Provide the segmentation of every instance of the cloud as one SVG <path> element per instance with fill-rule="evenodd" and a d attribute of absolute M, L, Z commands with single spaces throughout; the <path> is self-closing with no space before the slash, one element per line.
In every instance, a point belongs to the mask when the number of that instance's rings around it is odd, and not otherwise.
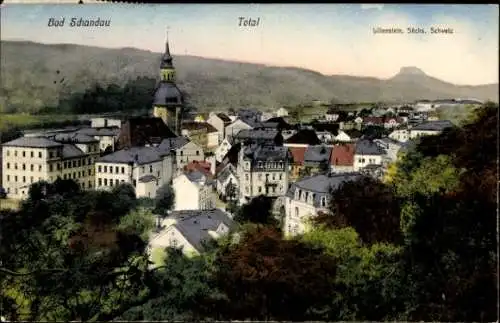
<path fill-rule="evenodd" d="M 384 4 L 361 4 L 361 9 L 364 10 L 368 10 L 372 9 L 381 10 L 384 8 Z"/>

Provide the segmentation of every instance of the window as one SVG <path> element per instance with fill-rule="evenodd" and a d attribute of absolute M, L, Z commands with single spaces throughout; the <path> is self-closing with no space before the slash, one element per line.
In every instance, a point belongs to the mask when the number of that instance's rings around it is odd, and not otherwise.
<path fill-rule="evenodd" d="M 82 176 L 80 171 L 79 170 L 77 174 L 78 178 L 80 178 Z"/>
<path fill-rule="evenodd" d="M 7 169 L 10 169 L 10 163 L 7 163 L 6 165 Z"/>
<path fill-rule="evenodd" d="M 30 157 L 33 158 L 34 157 L 34 153 L 32 150 L 30 153 Z"/>
<path fill-rule="evenodd" d="M 88 188 L 91 188 L 92 186 L 92 181 L 88 181 Z"/>
<path fill-rule="evenodd" d="M 133 186 L 136 187 L 137 182 L 136 181 L 134 178 L 133 182 Z"/>
<path fill-rule="evenodd" d="M 121 167 L 121 173 L 124 174 L 125 172 L 125 168 L 123 167 Z"/>
<path fill-rule="evenodd" d="M 152 173 L 153 172 L 153 168 L 151 164 L 149 167 L 149 172 Z"/>
<path fill-rule="evenodd" d="M 145 166 L 142 166 L 141 169 L 141 173 L 144 173 L 145 171 Z"/>
<path fill-rule="evenodd" d="M 7 178 L 7 182 L 11 181 L 10 180 L 10 175 L 7 175 L 6 178 Z"/>
<path fill-rule="evenodd" d="M 18 177 L 17 174 L 14 178 L 14 181 L 17 182 L 18 181 Z"/>
<path fill-rule="evenodd" d="M 68 166 L 67 162 L 65 161 L 63 164 L 63 169 L 66 169 Z"/>
<path fill-rule="evenodd" d="M 321 198 L 321 207 L 326 207 L 326 198 L 327 197 L 323 196 Z"/>
<path fill-rule="evenodd" d="M 274 185 L 272 188 L 273 193 L 276 193 L 276 188 Z"/>
<path fill-rule="evenodd" d="M 22 182 L 25 183 L 26 182 L 26 178 L 24 175 L 22 178 Z"/>
<path fill-rule="evenodd" d="M 258 193 L 261 193 L 262 192 L 262 188 L 260 185 L 258 188 Z"/>
<path fill-rule="evenodd" d="M 101 171 L 102 173 L 102 168 L 99 164 L 98 169 L 99 174 Z"/>
<path fill-rule="evenodd" d="M 112 175 L 113 171 L 113 167 L 111 165 L 109 168 L 109 171 Z"/>
<path fill-rule="evenodd" d="M 305 192 L 304 199 L 306 201 L 308 201 L 309 196 L 309 192 Z"/>
<path fill-rule="evenodd" d="M 76 172 L 74 172 L 73 175 L 73 179 L 76 179 Z"/>
<path fill-rule="evenodd" d="M 102 178 L 98 178 L 98 185 L 99 187 L 102 186 Z"/>
<path fill-rule="evenodd" d="M 183 156 L 183 151 L 181 149 L 180 153 L 180 156 Z"/>
<path fill-rule="evenodd" d="M 92 158 L 88 158 L 88 165 L 91 165 L 92 163 Z"/>
<path fill-rule="evenodd" d="M 18 168 L 17 163 L 14 164 L 14 169 L 17 170 Z"/>
<path fill-rule="evenodd" d="M 57 163 L 57 170 L 61 170 L 61 163 Z"/>
<path fill-rule="evenodd" d="M 88 176 L 91 176 L 92 175 L 92 171 L 90 168 L 88 171 Z"/>
<path fill-rule="evenodd" d="M 42 152 L 39 152 L 38 155 L 39 158 L 42 158 Z"/>
<path fill-rule="evenodd" d="M 108 172 L 107 171 L 107 166 L 104 166 L 104 173 Z"/>
<path fill-rule="evenodd" d="M 85 166 L 86 162 L 86 159 L 82 159 L 82 166 Z"/>
<path fill-rule="evenodd" d="M 53 170 L 53 165 L 51 164 L 49 164 L 49 172 L 52 172 Z"/>
<path fill-rule="evenodd" d="M 63 179 L 67 179 L 67 174 L 63 174 Z"/>
<path fill-rule="evenodd" d="M 10 150 L 6 150 L 6 155 L 9 156 L 10 156 Z"/>
<path fill-rule="evenodd" d="M 283 175 L 281 174 L 279 174 L 279 180 L 282 180 Z"/>
<path fill-rule="evenodd" d="M 109 182 L 110 187 L 113 187 L 114 185 L 113 181 L 111 178 Z"/>
<path fill-rule="evenodd" d="M 23 162 L 22 166 L 22 170 L 26 170 L 26 166 Z"/>
<path fill-rule="evenodd" d="M 53 158 L 54 155 L 52 151 L 50 151 L 49 154 L 49 158 Z"/>
<path fill-rule="evenodd" d="M 42 171 L 42 165 L 39 165 L 39 171 Z"/>
<path fill-rule="evenodd" d="M 17 157 L 17 150 L 14 151 L 14 156 Z"/>
<path fill-rule="evenodd" d="M 106 178 L 104 180 L 104 186 L 107 186 L 108 184 L 108 182 Z"/>
<path fill-rule="evenodd" d="M 295 207 L 295 217 L 299 217 L 299 208 L 297 207 Z"/>
<path fill-rule="evenodd" d="M 249 174 L 245 174 L 245 180 L 248 181 L 249 179 Z"/>
<path fill-rule="evenodd" d="M 117 179 L 115 179 L 115 185 L 119 185 L 119 180 Z"/>
<path fill-rule="evenodd" d="M 199 151 L 197 149 L 196 154 L 198 157 L 199 155 Z"/>
<path fill-rule="evenodd" d="M 275 178 L 275 174 L 273 172 L 272 176 L 272 180 L 273 180 L 277 179 Z"/>
<path fill-rule="evenodd" d="M 115 173 L 118 174 L 119 172 L 119 168 L 117 165 L 115 168 Z"/>
<path fill-rule="evenodd" d="M 76 160 L 73 160 L 72 162 L 72 166 L 73 168 L 77 167 L 77 165 Z"/>

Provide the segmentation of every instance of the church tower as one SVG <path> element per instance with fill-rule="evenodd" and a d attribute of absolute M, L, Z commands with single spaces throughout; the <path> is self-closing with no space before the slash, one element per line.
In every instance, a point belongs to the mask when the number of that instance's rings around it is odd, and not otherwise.
<path fill-rule="evenodd" d="M 173 59 L 170 53 L 168 38 L 168 35 L 167 38 L 165 52 L 162 57 L 160 68 L 160 81 L 155 92 L 153 104 L 153 116 L 161 118 L 164 122 L 175 134 L 179 136 L 181 132 L 181 119 L 184 102 L 183 96 L 176 84 L 176 72 L 172 63 Z"/>

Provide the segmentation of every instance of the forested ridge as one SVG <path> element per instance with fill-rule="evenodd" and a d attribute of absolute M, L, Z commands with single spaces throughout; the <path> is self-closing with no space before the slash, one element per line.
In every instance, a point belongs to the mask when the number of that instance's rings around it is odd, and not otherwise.
<path fill-rule="evenodd" d="M 326 75 L 306 69 L 291 67 L 279 67 L 183 55 L 173 55 L 176 68 L 179 88 L 192 96 L 192 103 L 199 111 L 245 107 L 252 107 L 260 109 L 273 109 L 282 106 L 308 104 L 313 100 L 328 102 L 410 102 L 421 99 L 473 98 L 498 101 L 498 84 L 471 86 L 461 86 L 448 83 L 422 73 L 416 74 L 407 72 L 408 68 L 402 68 L 400 73 L 386 80 L 369 77 L 357 77 L 345 75 Z M 112 83 L 122 88 L 129 81 L 142 78 L 158 79 L 161 54 L 132 48 L 113 49 L 67 44 L 44 44 L 22 41 L 0 41 L 1 53 L 0 112 L 38 112 L 48 107 L 57 107 L 60 101 L 76 93 L 83 93 L 98 83 L 103 89 Z M 170 45 L 175 54 L 175 44 Z M 150 108 L 141 106 L 135 109 Z"/>
<path fill-rule="evenodd" d="M 3 316 L 11 320 L 105 321 L 114 320 L 182 320 L 215 319 L 219 320 L 374 321 L 474 321 L 489 322 L 497 320 L 497 210 L 498 107 L 488 103 L 461 125 L 436 136 L 422 137 L 417 146 L 391 167 L 383 183 L 367 178 L 345 183 L 331 193 L 334 202 L 330 206 L 334 216 L 320 216 L 310 223 L 311 231 L 296 238 L 283 238 L 277 221 L 270 219 L 269 204 L 259 198 L 242 209 L 236 210 L 239 236 L 231 236 L 208 245 L 206 254 L 189 258 L 176 250 L 169 249 L 163 266 L 152 269 L 148 266 L 145 247 L 148 232 L 153 226 L 151 210 L 135 197 L 133 187 L 117 186 L 112 192 L 82 191 L 71 181 L 33 184 L 27 199 L 18 211 L 1 211 L 0 294 Z"/>

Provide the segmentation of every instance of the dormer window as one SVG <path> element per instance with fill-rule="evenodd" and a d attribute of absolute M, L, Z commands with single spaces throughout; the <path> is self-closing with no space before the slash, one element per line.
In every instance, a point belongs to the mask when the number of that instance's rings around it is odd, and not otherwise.
<path fill-rule="evenodd" d="M 309 193 L 310 192 L 305 192 L 305 195 L 304 200 L 307 202 L 308 201 Z"/>
<path fill-rule="evenodd" d="M 299 200 L 302 193 L 302 192 L 299 188 L 297 191 L 296 189 L 295 199 L 298 200 Z"/>
<path fill-rule="evenodd" d="M 321 198 L 321 204 L 320 202 L 321 206 L 322 207 L 326 207 L 326 198 L 327 197 L 323 196 Z"/>

